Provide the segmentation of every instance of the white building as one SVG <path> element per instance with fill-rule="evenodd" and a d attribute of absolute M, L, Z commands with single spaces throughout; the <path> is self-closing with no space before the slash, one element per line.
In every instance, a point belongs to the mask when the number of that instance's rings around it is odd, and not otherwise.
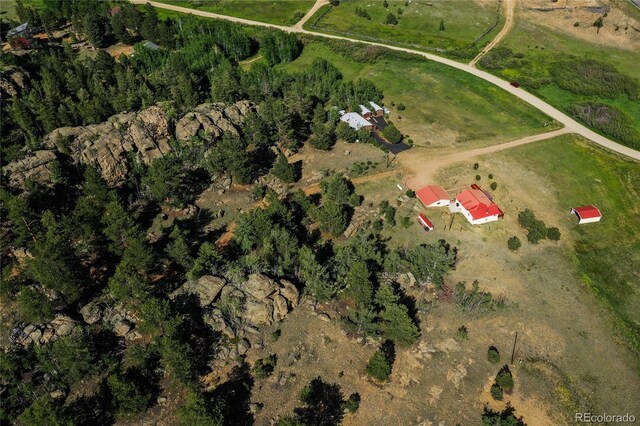
<path fill-rule="evenodd" d="M 373 129 L 373 125 L 366 120 L 358 113 L 350 112 L 351 113 L 346 113 L 340 117 L 340 120 L 347 123 L 351 127 L 356 130 L 364 129 L 369 130 Z"/>
<path fill-rule="evenodd" d="M 471 224 L 476 225 L 495 221 L 504 216 L 504 214 L 498 206 L 478 186 L 474 184 L 471 188 L 464 191 L 457 195 L 455 199 L 449 206 L 449 210 L 454 213 L 460 212 Z"/>

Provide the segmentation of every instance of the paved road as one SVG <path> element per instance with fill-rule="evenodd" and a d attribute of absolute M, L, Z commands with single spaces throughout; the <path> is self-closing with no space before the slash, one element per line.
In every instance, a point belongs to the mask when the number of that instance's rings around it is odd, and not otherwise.
<path fill-rule="evenodd" d="M 460 63 L 453 60 L 428 53 L 416 50 L 373 42 L 364 41 L 346 37 L 309 31 L 294 26 L 288 27 L 217 14 L 209 12 L 145 0 L 129 0 L 133 3 L 140 4 L 149 3 L 156 7 L 184 13 L 190 13 L 198 16 L 221 19 L 248 25 L 274 28 L 289 32 L 307 34 L 319 37 L 341 40 L 346 40 L 351 42 L 377 46 L 417 55 L 425 58 L 457 69 L 473 75 L 495 85 L 519 98 L 564 125 L 567 131 L 578 134 L 605 148 L 636 160 L 640 160 L 640 152 L 617 143 L 593 131 L 547 103 L 521 88 L 515 88 L 506 81 L 487 72 L 478 69 L 468 64 Z"/>
<path fill-rule="evenodd" d="M 483 49 L 468 65 L 475 67 L 476 63 L 503 39 L 509 33 L 512 28 L 514 24 L 515 6 L 516 0 L 502 0 L 503 2 L 502 7 L 504 8 L 505 18 L 505 22 L 503 27 L 493 40 L 489 43 Z"/>

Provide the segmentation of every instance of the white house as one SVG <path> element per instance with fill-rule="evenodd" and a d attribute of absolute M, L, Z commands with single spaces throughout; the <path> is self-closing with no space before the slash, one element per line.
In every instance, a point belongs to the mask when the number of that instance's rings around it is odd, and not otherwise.
<path fill-rule="evenodd" d="M 437 207 L 448 206 L 451 202 L 451 196 L 446 192 L 442 186 L 436 185 L 428 185 L 418 190 L 415 194 L 426 207 Z"/>
<path fill-rule="evenodd" d="M 351 113 L 346 113 L 340 117 L 340 120 L 345 122 L 351 127 L 356 130 L 364 129 L 368 130 L 372 130 L 373 126 L 371 123 L 366 120 L 358 113 L 350 112 Z"/>
<path fill-rule="evenodd" d="M 497 220 L 505 215 L 496 204 L 481 190 L 479 186 L 474 184 L 471 188 L 464 191 L 457 195 L 454 201 L 449 206 L 449 210 L 454 213 L 459 212 L 473 225 L 483 224 Z"/>
<path fill-rule="evenodd" d="M 369 102 L 372 108 L 375 113 L 375 116 L 379 117 L 384 115 L 384 111 L 382 107 L 371 101 Z"/>

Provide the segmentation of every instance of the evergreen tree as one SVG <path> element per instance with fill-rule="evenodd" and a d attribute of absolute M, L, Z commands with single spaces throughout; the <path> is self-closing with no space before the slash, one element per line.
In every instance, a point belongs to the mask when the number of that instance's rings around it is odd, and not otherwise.
<path fill-rule="evenodd" d="M 301 246 L 298 256 L 299 260 L 299 269 L 298 273 L 305 286 L 305 291 L 311 293 L 318 301 L 328 301 L 336 294 L 338 287 L 331 280 L 327 268 L 318 261 L 312 249 L 307 246 Z"/>
<path fill-rule="evenodd" d="M 288 162 L 287 158 L 284 154 L 280 152 L 277 159 L 274 163 L 271 172 L 272 174 L 281 180 L 286 183 L 290 183 L 295 182 L 296 179 L 294 166 Z"/>
<path fill-rule="evenodd" d="M 419 336 L 419 329 L 413 322 L 409 315 L 407 307 L 401 304 L 390 304 L 384 308 L 380 314 L 381 322 L 380 326 L 383 336 L 396 342 L 402 345 L 410 345 L 416 342 Z"/>
<path fill-rule="evenodd" d="M 379 381 L 383 382 L 388 380 L 392 370 L 392 367 L 385 355 L 382 351 L 376 351 L 370 359 L 366 368 L 367 374 Z"/>

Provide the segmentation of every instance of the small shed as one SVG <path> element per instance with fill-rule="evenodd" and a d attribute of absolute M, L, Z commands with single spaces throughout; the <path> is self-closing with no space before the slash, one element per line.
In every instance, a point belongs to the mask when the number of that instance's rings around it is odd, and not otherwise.
<path fill-rule="evenodd" d="M 419 220 L 420 225 L 428 231 L 434 230 L 434 226 L 430 221 L 425 215 L 421 213 L 418 217 L 418 222 Z"/>
<path fill-rule="evenodd" d="M 592 205 L 585 206 L 575 207 L 571 209 L 570 214 L 575 214 L 578 218 L 578 223 L 581 224 L 598 222 L 602 219 L 602 214 L 598 208 Z"/>

